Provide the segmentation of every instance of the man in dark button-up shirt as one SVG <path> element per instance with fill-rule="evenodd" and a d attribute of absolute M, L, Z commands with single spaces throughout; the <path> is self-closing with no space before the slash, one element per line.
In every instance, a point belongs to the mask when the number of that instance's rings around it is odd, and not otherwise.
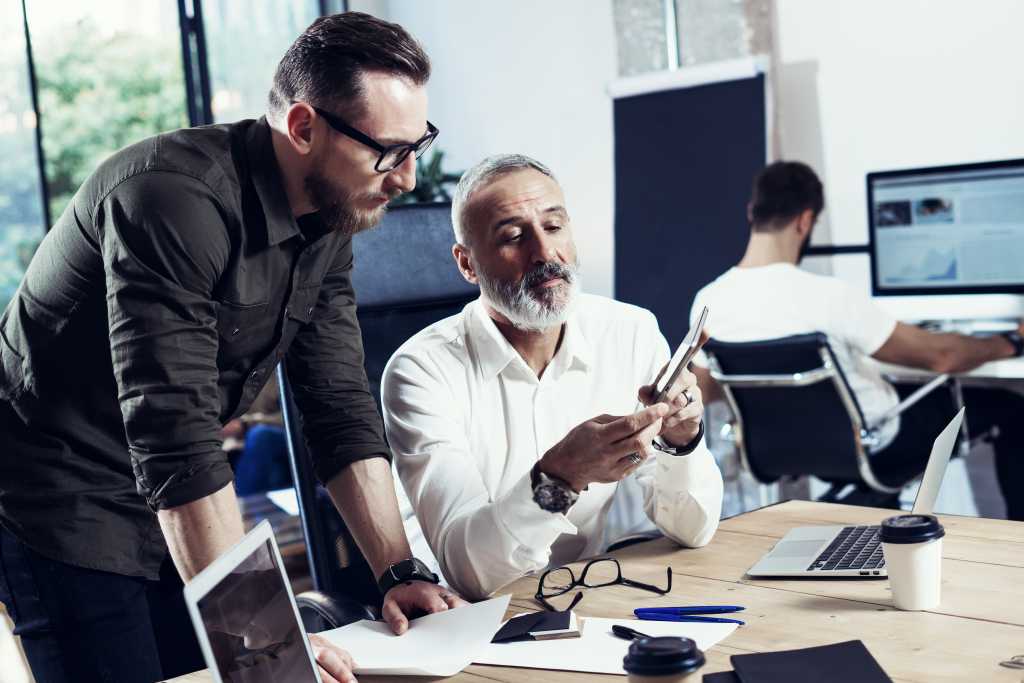
<path fill-rule="evenodd" d="M 292 380 L 318 477 L 324 482 L 378 576 L 411 557 L 396 502 L 381 421 L 368 391 L 351 279 L 351 234 L 377 223 L 389 199 L 415 186 L 415 160 L 437 133 L 426 117 L 427 56 L 401 27 L 354 13 L 320 19 L 295 42 L 277 70 L 266 119 L 177 131 L 144 140 L 113 155 L 88 179 L 42 243 L 0 325 L 0 600 L 9 606 L 39 683 L 71 680 L 155 680 L 200 666 L 168 552 L 181 577 L 188 580 L 241 537 L 243 528 L 220 435 L 221 425 L 244 412 L 282 359 Z M 383 614 L 398 634 L 414 609 L 436 611 L 461 604 L 449 591 L 426 581 L 404 581 L 387 591 Z M 348 680 L 351 663 L 343 651 L 314 641 L 325 680 Z"/>

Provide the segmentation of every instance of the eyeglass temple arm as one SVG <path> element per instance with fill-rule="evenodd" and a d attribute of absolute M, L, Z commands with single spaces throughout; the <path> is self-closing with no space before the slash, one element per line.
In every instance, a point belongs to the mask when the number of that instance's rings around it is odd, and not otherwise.
<path fill-rule="evenodd" d="M 672 572 L 671 567 L 667 567 L 666 574 L 667 587 L 663 589 L 650 584 L 645 583 L 624 578 L 621 579 L 623 583 L 634 587 L 646 589 L 661 594 L 666 594 L 670 592 L 672 587 Z"/>

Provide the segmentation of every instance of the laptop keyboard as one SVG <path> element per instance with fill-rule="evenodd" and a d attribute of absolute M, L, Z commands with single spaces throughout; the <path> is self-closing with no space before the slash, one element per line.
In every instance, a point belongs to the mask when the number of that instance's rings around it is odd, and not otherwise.
<path fill-rule="evenodd" d="M 807 571 L 871 570 L 879 570 L 885 566 L 879 538 L 880 526 L 849 526 L 843 528 L 832 542 L 808 568 Z M 868 571 L 862 571 L 866 575 Z"/>

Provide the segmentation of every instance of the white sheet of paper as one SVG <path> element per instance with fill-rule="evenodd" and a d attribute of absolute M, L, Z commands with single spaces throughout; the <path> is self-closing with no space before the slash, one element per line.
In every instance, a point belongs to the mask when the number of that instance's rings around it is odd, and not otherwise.
<path fill-rule="evenodd" d="M 356 663 L 355 674 L 380 675 L 452 676 L 463 670 L 488 644 L 500 627 L 511 596 L 507 595 L 464 607 L 424 616 L 410 622 L 410 629 L 402 636 L 395 636 L 385 622 L 362 621 L 319 634 L 349 652 Z"/>
<path fill-rule="evenodd" d="M 295 516 L 299 515 L 299 508 L 296 493 L 294 488 L 288 488 L 279 490 L 269 491 L 265 494 L 275 505 L 289 514 Z"/>
<path fill-rule="evenodd" d="M 526 641 L 488 645 L 472 662 L 479 664 L 587 672 L 625 675 L 623 659 L 627 653 L 630 642 L 612 635 L 611 628 L 615 624 L 626 626 L 651 636 L 681 636 L 693 639 L 702 651 L 706 651 L 736 630 L 737 624 L 644 621 L 632 619 L 584 618 L 580 638 L 543 641 Z"/>

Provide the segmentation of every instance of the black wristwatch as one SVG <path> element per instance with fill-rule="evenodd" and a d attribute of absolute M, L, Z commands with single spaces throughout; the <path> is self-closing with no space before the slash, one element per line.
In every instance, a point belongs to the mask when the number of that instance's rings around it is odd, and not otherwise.
<path fill-rule="evenodd" d="M 423 581 L 434 584 L 439 584 L 439 577 L 435 574 L 421 561 L 415 558 L 410 558 L 393 564 L 388 567 L 378 580 L 378 587 L 383 596 L 392 588 L 401 583 L 416 581 Z"/>
<path fill-rule="evenodd" d="M 569 484 L 557 478 L 549 476 L 540 470 L 540 463 L 538 462 L 531 471 L 531 480 L 533 491 L 533 499 L 540 508 L 548 512 L 565 514 L 578 498 L 578 493 L 571 488 Z"/>
<path fill-rule="evenodd" d="M 1024 338 L 1018 331 L 1009 331 L 1001 333 L 1001 336 L 1009 342 L 1014 347 L 1014 356 L 1017 357 L 1024 355 Z"/>
<path fill-rule="evenodd" d="M 704 436 L 705 432 L 705 428 L 703 420 L 701 420 L 697 434 L 689 443 L 681 447 L 674 447 L 669 445 L 658 437 L 653 443 L 654 448 L 662 452 L 675 456 L 684 456 L 693 452 L 700 443 Z"/>

